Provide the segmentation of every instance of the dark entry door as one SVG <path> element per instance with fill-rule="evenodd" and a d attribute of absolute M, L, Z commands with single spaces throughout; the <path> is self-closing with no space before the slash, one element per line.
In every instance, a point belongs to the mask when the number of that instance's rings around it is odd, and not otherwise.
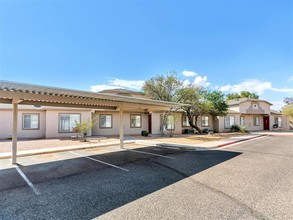
<path fill-rule="evenodd" d="M 150 113 L 148 116 L 148 131 L 151 135 L 152 131 L 152 116 Z"/>
<path fill-rule="evenodd" d="M 264 130 L 269 130 L 270 125 L 269 124 L 269 117 L 268 116 L 264 116 L 263 118 L 264 124 Z"/>

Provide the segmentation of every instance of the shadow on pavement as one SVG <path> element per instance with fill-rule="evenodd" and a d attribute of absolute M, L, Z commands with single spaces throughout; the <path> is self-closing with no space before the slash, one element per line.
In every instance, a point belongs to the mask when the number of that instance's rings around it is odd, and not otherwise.
<path fill-rule="evenodd" d="M 129 170 L 128 172 L 93 161 L 82 157 L 26 166 L 19 165 L 21 170 L 41 193 L 40 195 L 36 195 L 19 175 L 15 169 L 8 169 L 0 170 L 0 219 L 91 219 L 117 208 L 193 175 L 238 156 L 241 153 L 228 151 L 184 151 L 172 149 L 165 149 L 153 147 L 145 147 L 143 148 L 136 148 L 136 150 L 168 156 L 173 158 L 165 158 L 126 150 L 117 152 L 95 155 L 90 156 L 91 158 L 104 161 Z M 33 160 L 34 157 L 28 157 L 23 159 Z"/>

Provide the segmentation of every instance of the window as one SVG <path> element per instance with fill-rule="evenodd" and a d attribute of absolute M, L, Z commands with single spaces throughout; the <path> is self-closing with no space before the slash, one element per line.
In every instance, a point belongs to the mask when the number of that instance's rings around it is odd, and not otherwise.
<path fill-rule="evenodd" d="M 100 117 L 99 124 L 100 128 L 112 128 L 112 115 L 100 115 Z"/>
<path fill-rule="evenodd" d="M 173 115 L 168 115 L 167 118 L 167 122 L 166 120 L 167 128 L 166 126 L 167 130 L 174 130 L 175 128 L 175 119 Z"/>
<path fill-rule="evenodd" d="M 190 126 L 188 117 L 184 115 L 182 117 L 182 127 L 189 127 Z"/>
<path fill-rule="evenodd" d="M 241 116 L 240 119 L 240 126 L 245 126 L 245 121 L 243 116 Z"/>
<path fill-rule="evenodd" d="M 141 115 L 130 115 L 130 127 L 133 128 L 140 128 L 141 126 Z"/>
<path fill-rule="evenodd" d="M 258 108 L 257 104 L 253 104 L 253 109 L 258 109 Z"/>
<path fill-rule="evenodd" d="M 274 124 L 277 124 L 280 129 L 282 126 L 282 117 L 280 116 L 276 117 L 275 116 L 275 120 Z"/>
<path fill-rule="evenodd" d="M 202 116 L 201 119 L 201 125 L 202 127 L 206 127 L 209 126 L 209 117 L 207 116 Z"/>
<path fill-rule="evenodd" d="M 253 117 L 253 125 L 255 126 L 259 126 L 260 125 L 259 121 L 259 117 L 258 116 L 254 116 L 256 117 Z"/>
<path fill-rule="evenodd" d="M 39 129 L 39 114 L 23 114 L 23 129 Z"/>
<path fill-rule="evenodd" d="M 77 123 L 80 123 L 80 114 L 60 114 L 60 128 L 59 126 L 60 132 L 73 132 L 73 128 L 75 128 Z"/>
<path fill-rule="evenodd" d="M 226 129 L 231 128 L 231 126 L 235 124 L 235 117 L 233 116 L 225 116 L 224 121 L 224 126 Z"/>

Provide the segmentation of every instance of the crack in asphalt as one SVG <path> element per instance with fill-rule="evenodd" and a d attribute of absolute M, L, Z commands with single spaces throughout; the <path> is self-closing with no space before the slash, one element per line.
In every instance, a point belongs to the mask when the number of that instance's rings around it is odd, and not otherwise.
<path fill-rule="evenodd" d="M 190 180 L 194 183 L 213 192 L 226 198 L 230 200 L 231 200 L 242 208 L 247 212 L 249 213 L 254 217 L 261 220 L 269 220 L 271 219 L 265 216 L 261 213 L 235 198 L 229 195 L 224 192 L 212 187 L 207 185 L 192 178 L 191 176 L 184 173 L 183 172 L 172 167 L 170 167 L 166 165 L 156 161 L 151 161 L 154 163 L 158 165 L 166 168 L 173 171 L 182 176 L 185 178 L 191 177 Z"/>

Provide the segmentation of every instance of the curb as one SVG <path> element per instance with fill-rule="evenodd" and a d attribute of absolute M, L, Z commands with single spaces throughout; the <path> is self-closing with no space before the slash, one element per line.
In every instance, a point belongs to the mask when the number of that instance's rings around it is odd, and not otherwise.
<path fill-rule="evenodd" d="M 81 146 L 67 147 L 60 147 L 45 149 L 41 151 L 39 150 L 20 151 L 17 153 L 17 157 L 21 157 L 37 155 L 45 154 L 62 152 L 76 150 L 89 149 L 91 148 L 104 147 L 116 145 L 119 145 L 119 142 L 111 143 L 100 145 Z M 2 156 L 0 153 L 0 159 L 10 159 L 12 154 L 12 152 L 8 152 L 10 153 L 2 153 Z M 124 141 L 124 144 L 131 144 L 136 142 L 134 141 L 128 140 L 130 141 Z"/>
<path fill-rule="evenodd" d="M 264 134 L 261 134 L 263 135 L 260 135 L 253 137 L 245 139 L 239 140 L 232 142 L 219 145 L 214 148 L 219 148 L 233 144 L 245 141 L 250 140 L 261 137 L 266 136 L 268 135 Z"/>
<path fill-rule="evenodd" d="M 194 146 L 190 145 L 171 144 L 168 143 L 156 144 L 157 147 L 164 147 L 162 148 L 171 147 L 180 149 L 193 150 L 206 150 L 215 149 L 230 145 L 237 143 L 246 141 L 257 138 L 265 136 L 268 136 L 265 134 L 261 134 L 263 135 L 258 135 L 253 137 L 247 138 L 240 140 L 238 140 L 222 144 L 209 147 Z"/>

